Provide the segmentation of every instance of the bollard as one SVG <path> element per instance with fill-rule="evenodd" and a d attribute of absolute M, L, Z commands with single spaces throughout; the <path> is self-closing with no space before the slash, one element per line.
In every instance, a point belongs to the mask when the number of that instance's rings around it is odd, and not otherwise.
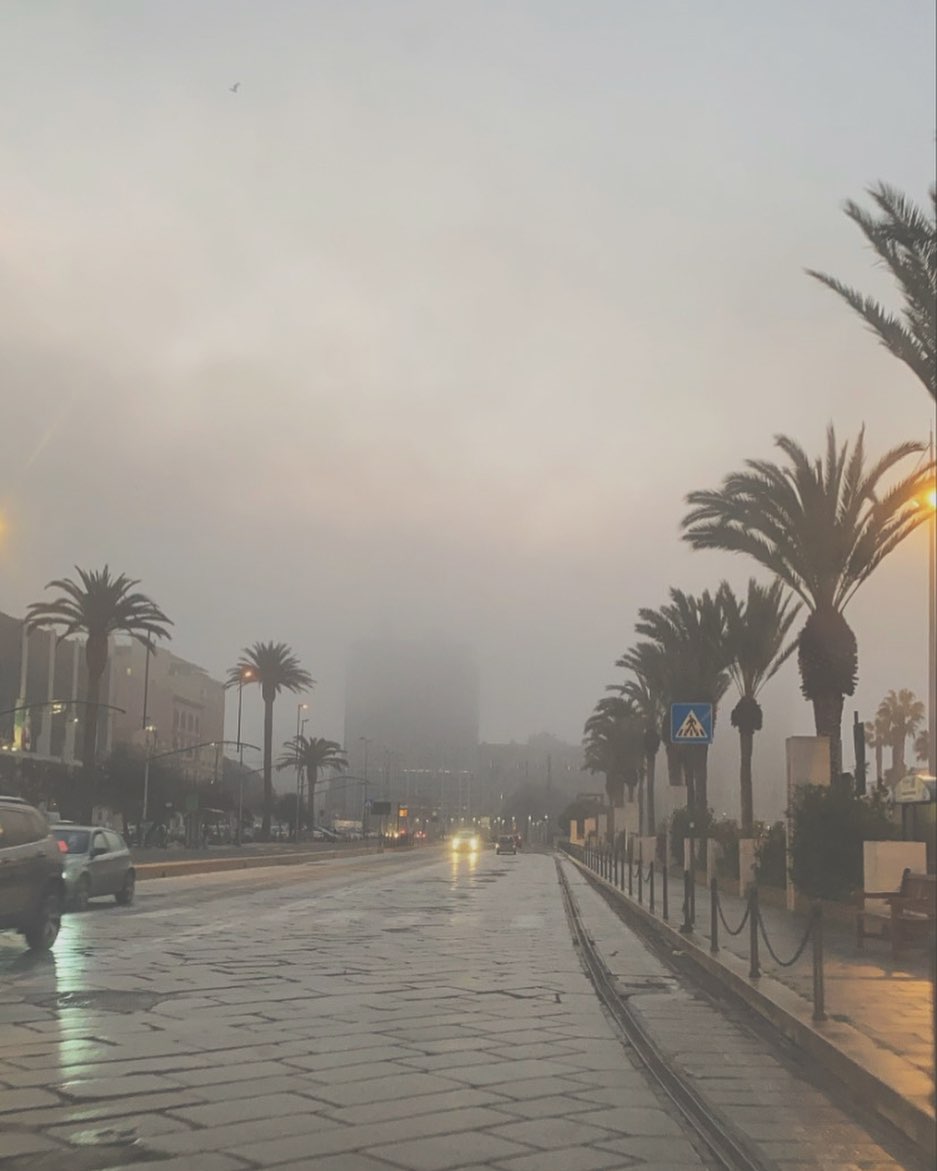
<path fill-rule="evenodd" d="M 613 876 L 613 885 L 618 886 L 619 874 L 619 850 L 615 847 L 613 861 L 614 863 Z"/>
<path fill-rule="evenodd" d="M 662 915 L 665 922 L 669 920 L 669 906 L 668 902 L 669 894 L 669 866 L 666 860 L 662 868 Z"/>
<path fill-rule="evenodd" d="M 638 872 L 637 876 L 638 880 L 638 900 L 640 905 L 643 905 L 643 856 L 639 851 L 638 866 Z"/>
<path fill-rule="evenodd" d="M 718 887 L 717 878 L 713 876 L 710 882 L 710 894 L 711 902 L 710 906 L 711 916 L 711 934 L 710 953 L 715 954 L 719 952 L 718 933 Z"/>
<path fill-rule="evenodd" d="M 628 843 L 627 856 L 628 878 L 628 893 L 629 897 L 633 897 L 633 838 L 629 838 Z"/>
<path fill-rule="evenodd" d="M 759 915 L 758 894 L 757 887 L 753 883 L 749 889 L 750 937 L 750 968 L 749 975 L 750 979 L 758 979 L 761 974 L 759 959 L 758 937 Z"/>
<path fill-rule="evenodd" d="M 652 916 L 655 911 L 655 881 L 654 883 L 655 867 L 654 860 L 652 859 L 649 866 L 648 878 L 649 884 L 649 909 Z"/>
<path fill-rule="evenodd" d="M 692 933 L 693 925 L 690 917 L 691 913 L 690 896 L 691 876 L 689 871 L 684 870 L 684 899 L 683 903 L 684 921 L 680 928 L 680 932 L 687 935 Z"/>
<path fill-rule="evenodd" d="M 812 953 L 813 961 L 813 997 L 814 1001 L 813 1020 L 819 1022 L 826 1021 L 823 944 L 823 930 L 822 903 L 817 899 L 812 907 L 813 927 Z"/>

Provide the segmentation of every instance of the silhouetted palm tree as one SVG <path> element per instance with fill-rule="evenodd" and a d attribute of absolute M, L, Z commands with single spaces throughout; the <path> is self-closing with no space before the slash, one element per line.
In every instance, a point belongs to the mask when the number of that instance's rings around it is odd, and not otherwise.
<path fill-rule="evenodd" d="M 584 749 L 586 770 L 593 773 L 602 773 L 606 779 L 605 789 L 609 802 L 608 839 L 613 842 L 615 833 L 614 807 L 622 805 L 626 785 L 632 796 L 640 780 L 643 749 L 641 720 L 630 703 L 618 697 L 607 697 L 600 700 L 585 725 Z"/>
<path fill-rule="evenodd" d="M 237 664 L 228 671 L 228 686 L 236 686 L 241 682 L 260 685 L 264 708 L 264 734 L 263 757 L 264 797 L 262 836 L 269 839 L 273 798 L 272 775 L 273 706 L 280 691 L 307 692 L 314 686 L 314 680 L 302 667 L 289 646 L 285 643 L 257 642 L 243 650 Z"/>
<path fill-rule="evenodd" d="M 811 269 L 808 273 L 839 294 L 859 315 L 886 348 L 908 366 L 933 396 L 937 399 L 937 187 L 931 187 L 930 196 L 933 218 L 898 191 L 882 183 L 867 191 L 878 208 L 878 217 L 851 201 L 846 202 L 845 212 L 858 226 L 898 285 L 903 303 L 900 318 L 890 313 L 873 298 L 856 291 L 830 276 Z"/>
<path fill-rule="evenodd" d="M 614 688 L 631 703 L 643 722 L 643 745 L 645 757 L 646 827 L 649 834 L 656 833 L 656 760 L 662 741 L 668 710 L 668 700 L 664 685 L 660 650 L 648 644 L 642 644 L 638 647 L 630 648 L 614 665 L 633 672 L 634 678 Z"/>
<path fill-rule="evenodd" d="M 876 715 L 877 721 L 881 721 L 884 733 L 884 740 L 891 747 L 892 757 L 891 780 L 895 781 L 904 776 L 906 769 L 905 750 L 907 739 L 914 736 L 925 720 L 925 704 L 916 698 L 913 691 L 905 688 L 898 691 L 890 690 L 880 703 Z"/>
<path fill-rule="evenodd" d="M 788 633 L 800 609 L 800 602 L 791 607 L 792 600 L 778 579 L 766 588 L 750 578 L 746 600 L 740 603 L 727 582 L 723 582 L 718 596 L 725 618 L 727 647 L 730 657 L 728 671 L 741 697 L 731 713 L 731 724 L 739 731 L 741 759 L 740 768 L 740 818 L 742 836 L 752 837 L 754 830 L 752 763 L 754 734 L 763 727 L 763 713 L 757 697 L 762 688 L 780 668 L 796 647 L 796 640 L 785 646 Z"/>
<path fill-rule="evenodd" d="M 865 742 L 868 747 L 872 747 L 875 753 L 876 773 L 876 780 L 880 785 L 884 780 L 883 757 L 883 750 L 887 742 L 887 723 L 879 717 L 876 717 L 875 721 L 866 721 L 864 725 Z"/>
<path fill-rule="evenodd" d="M 929 762 L 930 734 L 929 729 L 923 728 L 917 735 L 914 742 L 915 755 L 917 760 L 925 763 Z"/>
<path fill-rule="evenodd" d="M 285 751 L 276 762 L 278 770 L 289 768 L 305 771 L 307 787 L 307 807 L 311 815 L 314 811 L 313 800 L 314 792 L 320 771 L 328 769 L 342 773 L 348 766 L 348 761 L 342 746 L 337 742 L 328 739 L 301 735 L 283 743 Z M 302 825 L 301 815 L 297 824 Z"/>
<path fill-rule="evenodd" d="M 659 647 L 669 680 L 670 702 L 696 702 L 712 704 L 714 725 L 718 705 L 728 686 L 729 678 L 726 670 L 729 658 L 725 638 L 725 622 L 720 603 L 706 590 L 698 598 L 676 589 L 670 589 L 670 601 L 658 610 L 640 609 L 636 632 L 650 639 Z M 687 805 L 694 815 L 704 816 L 708 807 L 708 744 L 681 746 L 681 752 L 687 788 Z"/>
<path fill-rule="evenodd" d="M 798 657 L 803 693 L 813 704 L 817 734 L 831 739 L 831 778 L 839 779 L 842 758 L 841 725 L 844 696 L 854 694 L 858 667 L 857 642 L 842 613 L 853 595 L 884 558 L 930 515 L 917 503 L 933 478 L 933 464 L 920 467 L 884 491 L 881 482 L 900 462 L 924 450 L 921 443 L 909 442 L 896 446 L 867 469 L 862 429 L 850 453 L 848 442 L 840 448 L 832 426 L 828 427 L 826 456 L 812 461 L 793 439 L 777 435 L 775 442 L 788 458 L 788 467 L 761 460 L 746 460 L 746 470 L 727 475 L 720 490 L 691 492 L 686 499 L 691 508 L 683 521 L 684 537 L 695 549 L 716 549 L 746 554 L 776 575 L 805 603 L 810 613 L 798 639 Z"/>
<path fill-rule="evenodd" d="M 41 628 L 55 628 L 63 638 L 77 634 L 86 636 L 85 654 L 87 673 L 86 705 L 83 715 L 83 736 L 82 763 L 89 768 L 95 764 L 100 711 L 100 692 L 102 679 L 107 666 L 110 636 L 124 632 L 145 646 L 152 646 L 152 639 L 169 639 L 172 622 L 150 598 L 133 590 L 140 582 L 123 574 L 113 578 L 106 564 L 102 571 L 86 571 L 76 566 L 79 582 L 69 578 L 50 581 L 45 588 L 61 590 L 60 596 L 50 601 L 34 602 L 28 606 L 26 625 L 29 631 Z"/>

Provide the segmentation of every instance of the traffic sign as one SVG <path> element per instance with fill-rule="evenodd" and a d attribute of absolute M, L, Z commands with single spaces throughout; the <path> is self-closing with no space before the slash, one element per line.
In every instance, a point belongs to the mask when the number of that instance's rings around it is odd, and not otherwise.
<path fill-rule="evenodd" d="M 671 742 L 675 744 L 711 744 L 713 737 L 713 706 L 708 703 L 672 703 L 671 708 Z"/>

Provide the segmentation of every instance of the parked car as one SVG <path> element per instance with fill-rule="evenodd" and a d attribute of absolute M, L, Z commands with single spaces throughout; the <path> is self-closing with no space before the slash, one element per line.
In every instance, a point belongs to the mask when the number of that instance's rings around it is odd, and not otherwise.
<path fill-rule="evenodd" d="M 517 845 L 514 837 L 510 835 L 502 835 L 497 839 L 496 846 L 496 855 L 507 854 L 517 855 Z"/>
<path fill-rule="evenodd" d="M 0 929 L 20 931 L 31 950 L 46 950 L 52 947 L 59 931 L 65 896 L 62 855 L 57 841 L 50 835 L 48 823 L 42 813 L 21 799 L 0 796 Z"/>
<path fill-rule="evenodd" d="M 67 906 L 72 910 L 81 911 L 86 910 L 89 899 L 113 894 L 117 903 L 125 906 L 132 903 L 135 889 L 135 871 L 129 850 L 123 838 L 115 831 L 101 827 L 66 824 L 62 823 L 53 829 L 53 834 L 60 844 L 64 865 L 64 876 Z"/>

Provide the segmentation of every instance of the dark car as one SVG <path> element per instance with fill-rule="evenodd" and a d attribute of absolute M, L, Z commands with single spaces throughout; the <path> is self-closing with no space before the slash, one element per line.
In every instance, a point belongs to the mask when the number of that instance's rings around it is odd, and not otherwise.
<path fill-rule="evenodd" d="M 0 929 L 20 931 L 31 949 L 42 950 L 51 948 L 58 934 L 65 894 L 62 855 L 58 842 L 51 836 L 45 815 L 21 799 L 0 796 Z"/>
<path fill-rule="evenodd" d="M 510 835 L 502 835 L 497 839 L 496 846 L 496 854 L 499 855 L 509 853 L 516 856 L 517 848 L 515 838 Z"/>

